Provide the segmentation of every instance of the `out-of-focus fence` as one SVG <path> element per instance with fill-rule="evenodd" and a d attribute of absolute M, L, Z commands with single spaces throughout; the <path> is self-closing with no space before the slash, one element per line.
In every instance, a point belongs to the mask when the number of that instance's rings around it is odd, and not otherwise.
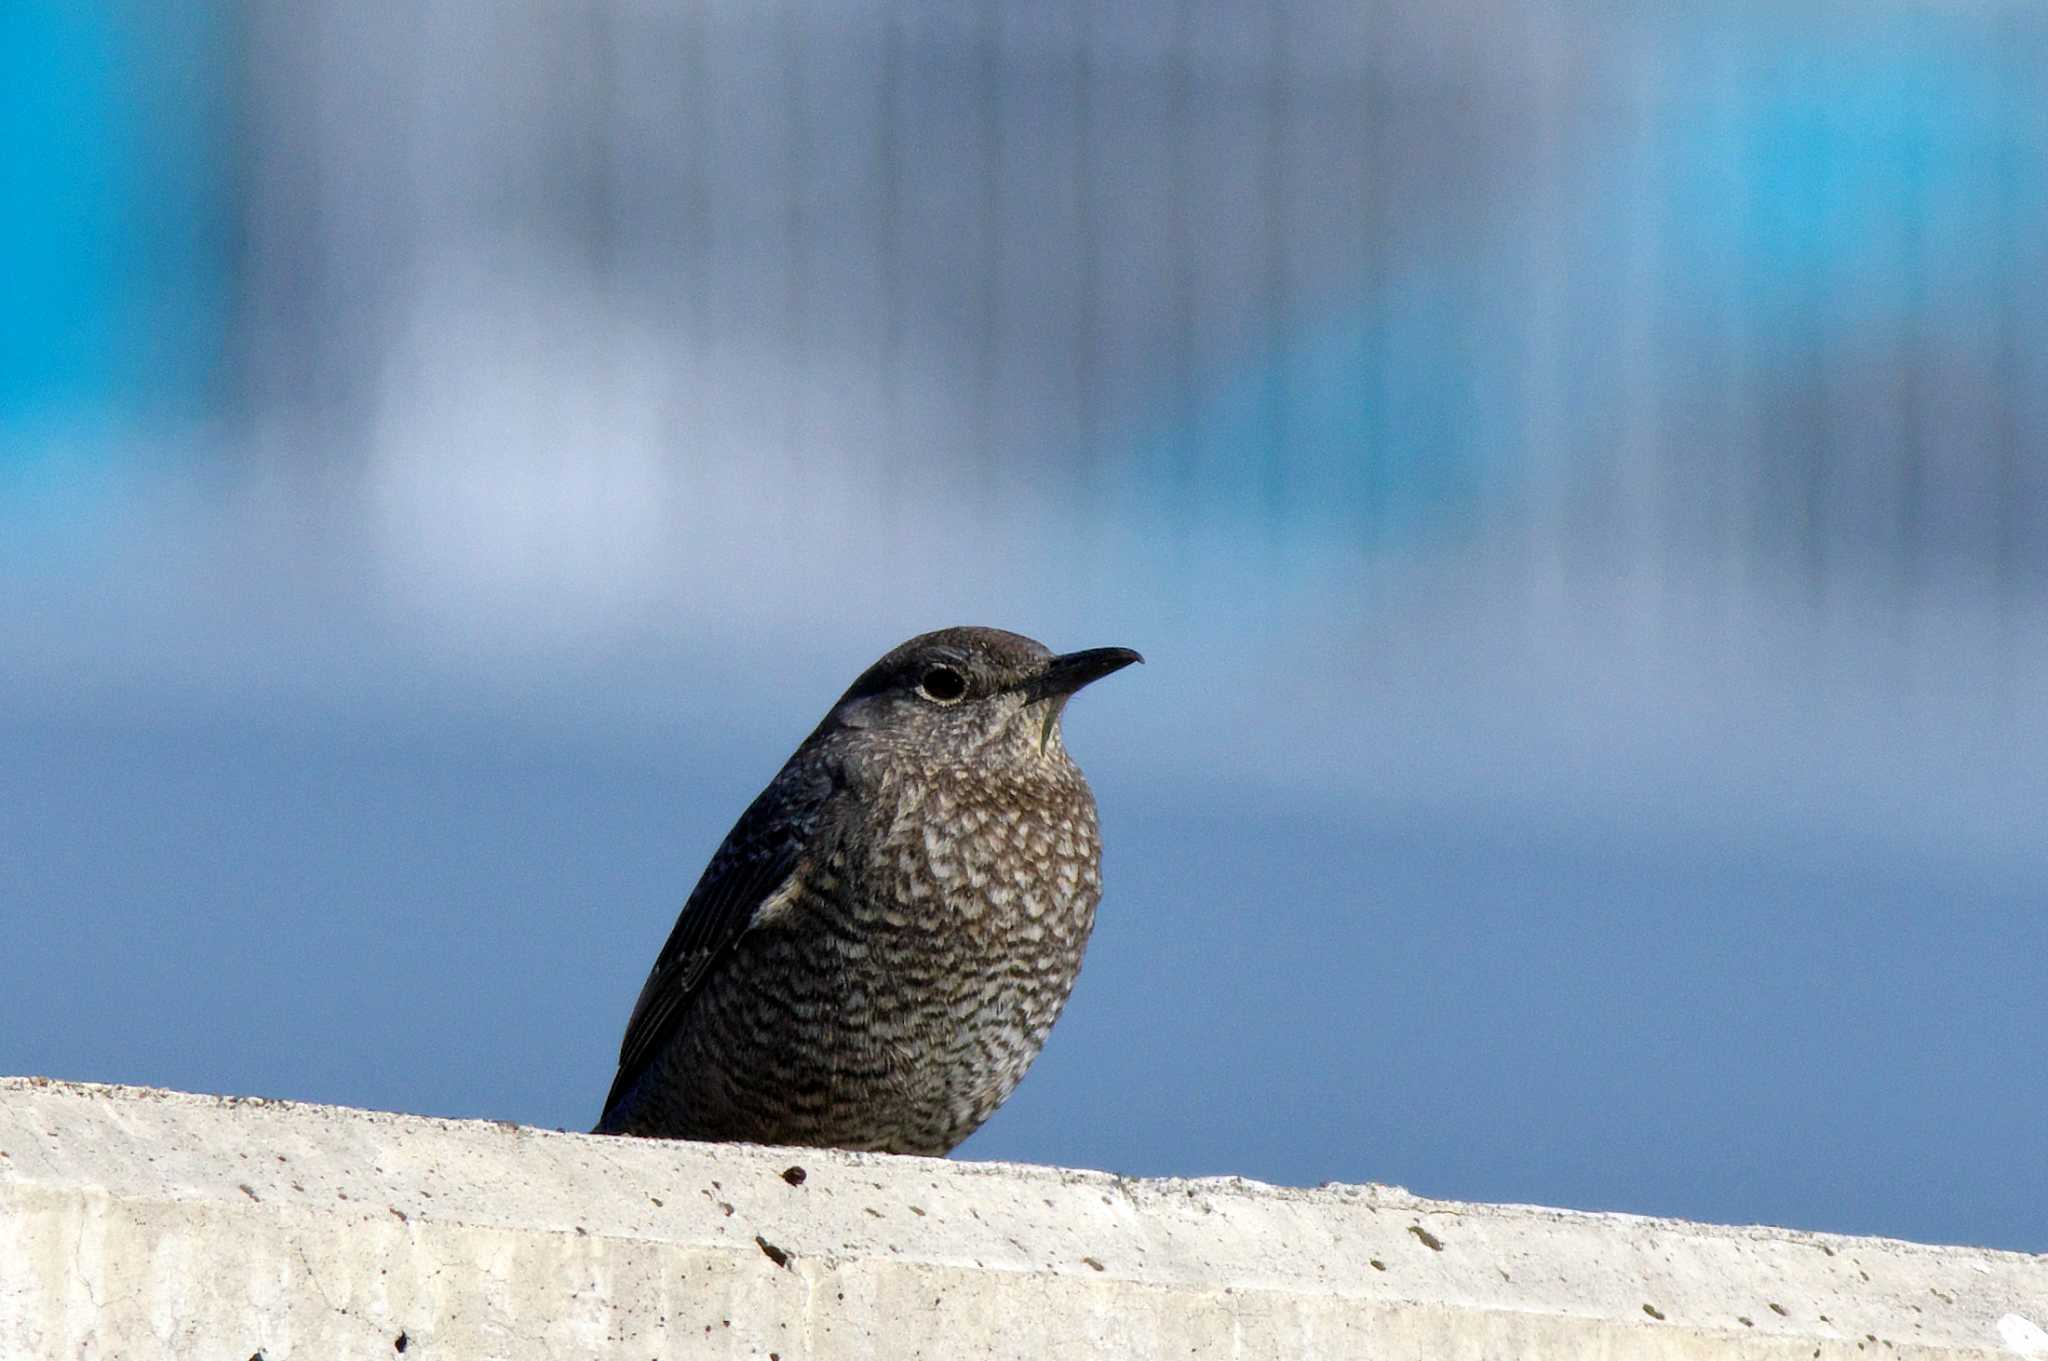
<path fill-rule="evenodd" d="M 1792 571 L 1823 591 L 1842 573 L 1905 589 L 1929 573 L 2010 595 L 2038 588 L 2048 564 L 2048 295 L 2047 18 L 2022 5 L 1235 5 L 1178 0 L 1140 5 L 547 6 L 249 7 L 242 13 L 234 366 L 251 409 L 306 408 L 370 441 L 454 388 L 481 396 L 522 327 L 604 360 L 551 377 L 651 411 L 639 432 L 686 469 L 701 460 L 758 460 L 833 499 L 935 480 L 969 501 L 1026 481 L 1082 508 L 1145 507 L 1169 524 L 1220 516 L 1266 533 L 1373 540 L 1411 526 L 1449 534 L 1507 528 L 1541 561 L 1615 557 L 1660 569 Z"/>

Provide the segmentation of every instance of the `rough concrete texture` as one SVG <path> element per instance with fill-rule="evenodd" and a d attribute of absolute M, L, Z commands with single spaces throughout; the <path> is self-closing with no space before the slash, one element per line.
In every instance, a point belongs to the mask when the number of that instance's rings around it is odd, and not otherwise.
<path fill-rule="evenodd" d="M 0 1079 L 0 1353 L 9 1358 L 568 1357 L 930 1358 L 1347 1357 L 1395 1358 L 2048 1357 L 2048 1257 L 1533 1208 L 1436 1202 L 1379 1186 L 1289 1190 L 1235 1180 L 1137 1182 L 1092 1172 L 758 1147 L 637 1141 L 314 1106 L 25 1079 Z"/>

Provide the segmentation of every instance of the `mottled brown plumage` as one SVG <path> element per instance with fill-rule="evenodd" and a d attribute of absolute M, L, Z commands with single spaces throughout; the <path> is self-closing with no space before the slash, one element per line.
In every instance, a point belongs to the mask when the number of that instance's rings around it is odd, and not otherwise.
<path fill-rule="evenodd" d="M 1101 893 L 1094 797 L 1061 742 L 1060 713 L 1074 690 L 1139 658 L 1127 649 L 1107 648 L 1057 656 L 1034 640 L 995 629 L 955 628 L 918 636 L 888 653 L 858 679 L 738 821 L 691 895 L 636 1004 L 598 1132 L 944 1154 L 977 1129 L 1013 1090 L 1040 1051 L 1075 982 Z"/>

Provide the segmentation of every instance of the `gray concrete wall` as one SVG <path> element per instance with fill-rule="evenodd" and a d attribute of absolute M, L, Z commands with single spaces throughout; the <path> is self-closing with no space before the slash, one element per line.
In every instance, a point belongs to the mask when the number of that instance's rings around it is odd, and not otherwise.
<path fill-rule="evenodd" d="M 11 1358 L 568 1357 L 757 1358 L 1466 1357 L 2048 1357 L 2048 1257 L 1524 1207 L 1433 1202 L 1378 1185 L 1291 1191 L 1237 1180 L 1131 1181 L 1094 1172 L 750 1147 L 625 1141 L 494 1124 L 30 1079 L 0 1079 L 0 1355 Z"/>

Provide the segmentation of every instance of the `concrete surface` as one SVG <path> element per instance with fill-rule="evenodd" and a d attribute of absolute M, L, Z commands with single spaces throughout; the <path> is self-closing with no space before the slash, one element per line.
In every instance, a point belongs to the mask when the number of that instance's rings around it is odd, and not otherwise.
<path fill-rule="evenodd" d="M 10 1358 L 581 1357 L 917 1358 L 1362 1357 L 1387 1358 L 2048 1357 L 2048 1257 L 1545 1209 L 1429 1201 L 1378 1185 L 1295 1191 L 1233 1180 L 1137 1182 L 1094 1172 L 736 1146 L 643 1142 L 344 1109 L 16 1078 L 0 1080 L 0 1355 Z"/>

